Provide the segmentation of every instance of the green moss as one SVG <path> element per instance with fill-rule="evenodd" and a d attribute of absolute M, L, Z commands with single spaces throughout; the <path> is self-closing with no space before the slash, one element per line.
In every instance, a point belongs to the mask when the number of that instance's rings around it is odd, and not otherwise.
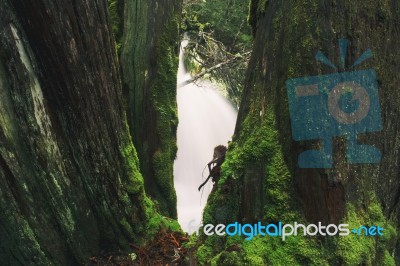
<path fill-rule="evenodd" d="M 394 225 L 387 221 L 383 215 L 381 208 L 374 195 L 372 193 L 367 200 L 370 202 L 367 208 L 368 209 L 358 208 L 351 204 L 347 204 L 347 214 L 345 219 L 345 222 L 349 224 L 349 229 L 358 228 L 363 225 L 366 226 L 379 226 L 384 228 L 383 236 L 372 237 L 370 236 L 350 234 L 349 236 L 339 238 L 338 243 L 338 254 L 347 265 L 384 265 L 385 261 L 389 262 L 392 260 L 387 257 L 389 250 L 394 248 L 397 233 Z"/>
<path fill-rule="evenodd" d="M 176 154 L 176 130 L 177 126 L 176 79 L 178 64 L 178 23 L 179 19 L 178 10 L 179 4 L 168 2 L 149 4 L 145 2 L 125 1 L 123 38 L 120 57 L 121 67 L 123 75 L 123 83 L 126 95 L 130 132 L 140 160 L 141 171 L 143 175 L 146 192 L 153 199 L 158 202 L 159 210 L 163 215 L 173 218 L 177 218 L 175 191 L 173 185 L 173 164 Z M 154 10 L 150 7 L 157 4 L 159 8 Z M 154 26 L 153 17 L 159 17 Z"/>
<path fill-rule="evenodd" d="M 304 216 L 295 202 L 297 196 L 293 189 L 295 166 L 291 157 L 293 149 L 291 136 L 289 115 L 285 87 L 285 81 L 290 78 L 321 74 L 325 67 L 317 67 L 314 58 L 315 52 L 325 47 L 321 44 L 332 44 L 333 38 L 345 36 L 348 32 L 342 22 L 332 19 L 332 30 L 325 31 L 320 24 L 321 6 L 317 6 L 319 2 L 307 0 L 300 2 L 292 1 L 277 2 L 271 18 L 261 20 L 266 30 L 261 30 L 260 24 L 258 40 L 266 43 L 255 43 L 255 56 L 260 57 L 250 65 L 251 70 L 248 76 L 247 90 L 239 115 L 237 134 L 230 145 L 225 162 L 222 168 L 223 173 L 216 190 L 209 198 L 203 217 L 203 223 L 230 222 L 240 219 L 241 191 L 248 168 L 260 165 L 265 166 L 264 193 L 265 197 L 264 220 L 281 220 L 285 222 L 302 222 Z M 252 265 L 395 265 L 392 255 L 398 234 L 393 222 L 385 218 L 378 200 L 370 190 L 375 190 L 362 183 L 376 184 L 374 179 L 368 177 L 370 168 L 364 167 L 365 174 L 354 173 L 359 181 L 350 181 L 358 189 L 346 189 L 346 201 L 352 203 L 347 205 L 346 215 L 342 222 L 350 224 L 350 228 L 366 225 L 378 225 L 385 228 L 383 236 L 376 237 L 354 236 L 321 238 L 291 237 L 283 242 L 279 238 L 257 237 L 249 241 L 241 240 L 234 242 L 242 248 L 241 257 L 235 260 Z M 198 260 L 207 263 L 221 264 L 227 257 L 231 239 L 222 237 L 218 240 L 202 236 L 199 240 L 202 250 Z M 250 7 L 249 23 L 255 28 L 261 21 L 257 19 L 260 3 L 266 1 L 252 0 Z M 373 20 L 376 16 L 376 2 L 368 12 Z M 352 12 L 362 4 L 352 3 Z M 387 12 L 383 12 L 383 20 L 390 16 Z M 387 84 L 393 84 L 393 79 L 387 78 Z M 339 169 L 343 173 L 347 173 L 346 169 Z M 378 76 L 383 77 L 390 72 Z M 364 5 L 371 5 L 368 1 Z"/>
<path fill-rule="evenodd" d="M 241 177 L 249 164 L 257 162 L 265 164 L 265 199 L 267 203 L 265 207 L 265 218 L 275 220 L 290 221 L 297 217 L 291 208 L 293 191 L 290 174 L 283 158 L 282 148 L 279 143 L 278 134 L 275 123 L 275 118 L 271 109 L 268 109 L 262 119 L 252 116 L 248 116 L 242 124 L 241 134 L 233 144 L 229 148 L 226 160 L 222 167 L 222 175 L 219 187 L 224 186 L 225 183 L 232 182 L 237 186 L 242 182 Z M 225 200 L 219 201 L 216 199 L 225 198 L 218 189 L 214 196 L 212 195 L 204 214 L 204 221 L 208 222 L 213 220 L 210 211 L 216 211 L 210 206 L 218 204 L 223 204 L 227 212 L 234 216 L 230 220 L 235 220 L 234 215 L 239 208 L 237 200 L 230 200 L 227 204 Z"/>
<path fill-rule="evenodd" d="M 300 77 L 305 75 L 319 73 L 307 73 L 311 65 L 315 64 L 313 54 L 317 46 L 315 39 L 318 34 L 316 21 L 313 17 L 317 7 L 310 2 L 290 10 L 278 11 L 273 21 L 273 27 L 279 32 L 283 22 L 287 24 L 287 32 L 283 32 L 284 36 L 288 36 L 285 43 L 279 43 L 279 39 L 272 40 L 273 44 L 264 49 L 275 55 L 282 48 L 285 52 L 284 60 L 285 76 L 272 76 L 267 89 L 262 82 L 255 81 L 252 88 L 246 97 L 249 99 L 246 114 L 241 120 L 239 133 L 229 147 L 226 160 L 222 167 L 223 173 L 216 192 L 210 196 L 203 218 L 205 223 L 219 221 L 216 214 L 222 209 L 226 214 L 225 220 L 231 221 L 237 220 L 240 207 L 240 188 L 243 184 L 243 177 L 247 167 L 253 165 L 264 164 L 265 168 L 265 219 L 270 220 L 289 222 L 301 222 L 302 216 L 296 209 L 293 179 L 293 169 L 285 162 L 283 150 L 291 150 L 288 146 L 291 142 L 289 128 L 277 126 L 277 122 L 289 121 L 288 112 L 285 102 L 281 100 L 277 102 L 275 97 L 282 97 L 284 83 L 287 78 Z M 345 265 L 380 265 L 392 263 L 393 259 L 390 255 L 397 237 L 395 227 L 385 219 L 380 206 L 372 196 L 368 199 L 364 199 L 362 206 L 368 206 L 365 211 L 355 210 L 353 206 L 348 206 L 347 215 L 343 222 L 348 223 L 352 226 L 379 224 L 385 228 L 384 236 L 375 238 L 352 236 L 330 238 L 323 242 L 304 237 L 292 237 L 284 242 L 277 238 L 255 238 L 250 241 L 244 241 L 241 245 L 243 249 L 243 259 L 250 264 L 255 261 L 260 265 L 331 265 L 339 261 L 343 261 Z M 213 247 L 211 262 L 220 262 L 225 249 L 229 247 L 228 242 L 222 244 L 206 240 L 202 243 Z M 227 191 L 220 190 L 225 185 L 231 188 Z M 270 92 L 266 96 L 264 90 Z M 254 72 L 259 73 L 258 68 Z"/>
<path fill-rule="evenodd" d="M 133 196 L 139 196 L 140 199 L 144 201 L 140 204 L 144 210 L 145 214 L 144 225 L 146 235 L 155 235 L 156 232 L 160 227 L 163 217 L 157 212 L 153 202 L 145 195 L 144 190 L 144 182 L 139 170 L 139 162 L 136 151 L 129 137 L 127 139 L 121 149 L 121 153 L 124 159 L 124 165 L 129 176 L 128 181 L 123 186 L 123 190 L 127 192 L 127 194 L 122 196 L 122 201 L 129 202 L 128 197 Z M 124 220 L 120 222 L 126 232 L 130 233 L 131 231 L 128 226 L 128 222 Z M 144 231 L 143 229 L 138 231 Z"/>
<path fill-rule="evenodd" d="M 119 197 L 126 208 L 119 207 L 126 212 L 126 217 L 119 221 L 121 227 L 125 234 L 136 240 L 138 244 L 142 244 L 144 239 L 146 239 L 149 233 L 147 230 L 150 218 L 149 213 L 154 213 L 154 205 L 146 195 L 144 189 L 144 181 L 139 168 L 139 162 L 135 148 L 132 142 L 131 137 L 127 134 L 120 145 L 120 153 L 123 160 L 124 173 L 127 173 L 127 177 L 120 179 Z M 129 128 L 126 123 L 126 132 L 129 132 Z M 136 200 L 133 205 L 133 199 L 137 199 Z M 126 116 L 124 115 L 124 119 L 126 122 Z M 138 217 L 137 213 L 141 213 Z"/>
<path fill-rule="evenodd" d="M 132 238 L 134 238 L 135 235 L 132 229 L 132 225 L 125 219 L 127 218 L 125 218 L 120 221 L 120 225 L 121 225 L 124 231 L 124 233 Z"/>
<path fill-rule="evenodd" d="M 207 265 L 209 262 L 210 258 L 212 258 L 212 254 L 214 253 L 211 247 L 206 245 L 201 245 L 197 251 L 196 254 L 197 261 L 198 261 L 200 265 Z"/>
<path fill-rule="evenodd" d="M 390 250 L 393 250 L 397 239 L 397 233 L 394 225 L 385 219 L 380 206 L 372 193 L 367 200 L 369 203 L 367 210 L 357 210 L 350 203 L 347 207 L 347 214 L 342 223 L 348 223 L 350 229 L 357 228 L 362 225 L 374 225 L 384 227 L 384 235 L 379 237 L 357 236 L 353 234 L 342 237 L 333 237 L 323 242 L 319 242 L 316 238 L 305 237 L 301 235 L 297 236 L 292 236 L 283 241 L 278 237 L 255 237 L 250 241 L 246 241 L 242 238 L 237 236 L 233 237 L 219 237 L 218 240 L 215 236 L 207 238 L 201 246 L 201 251 L 198 255 L 199 262 L 215 264 L 216 265 L 228 265 L 232 263 L 231 258 L 243 265 L 330 265 L 334 262 L 343 261 L 345 265 L 395 265 L 393 257 L 390 254 Z M 238 246 L 243 250 L 239 258 L 236 253 L 232 253 L 225 251 L 232 245 Z"/>
<path fill-rule="evenodd" d="M 320 246 L 316 240 L 302 236 L 293 236 L 283 241 L 278 237 L 256 237 L 250 241 L 246 241 L 243 243 L 244 255 L 247 261 L 258 260 L 258 261 L 262 260 L 263 264 L 272 265 L 329 265 L 329 260 L 330 256 L 327 252 L 327 250 Z"/>
<path fill-rule="evenodd" d="M 5 201 L 5 193 L 0 195 L 0 218 L 3 223 L 9 225 L 10 231 L 6 231 L 6 227 L 1 226 L 0 231 L 3 241 L 0 245 L 1 250 L 7 250 L 12 254 L 20 254 L 18 260 L 12 259 L 11 261 L 17 261 L 22 264 L 48 265 L 52 263 L 46 255 L 46 251 L 42 249 L 38 241 L 38 239 L 31 227 L 29 223 L 20 213 L 16 212 L 16 208 L 8 202 Z M 7 252 L 0 252 L 0 258 L 4 264 L 10 264 L 10 259 L 8 256 Z"/>
<path fill-rule="evenodd" d="M 205 265 L 209 264 L 214 265 L 319 265 L 331 265 L 334 254 L 329 252 L 329 249 L 325 247 L 314 238 L 299 236 L 291 236 L 284 241 L 279 237 L 263 237 L 257 236 L 248 242 L 241 237 L 217 237 L 212 236 L 206 240 L 204 244 L 200 245 L 197 254 L 197 259 L 200 265 Z"/>
<path fill-rule="evenodd" d="M 123 22 L 121 18 L 123 17 L 123 3 L 120 2 L 122 1 L 114 0 L 108 0 L 108 9 L 109 17 L 111 25 L 111 28 L 114 35 L 115 41 L 115 45 L 117 52 L 120 50 L 121 46 L 121 40 L 123 32 Z"/>
<path fill-rule="evenodd" d="M 158 193 L 161 194 L 155 197 L 159 200 L 161 212 L 167 214 L 171 217 L 176 217 L 176 196 L 173 183 L 173 165 L 176 155 L 177 150 L 176 141 L 176 133 L 178 122 L 177 114 L 176 91 L 176 78 L 178 66 L 178 56 L 176 50 L 176 44 L 175 37 L 178 31 L 178 16 L 174 16 L 166 26 L 162 36 L 158 37 L 156 43 L 156 56 L 159 60 L 159 64 L 157 68 L 157 75 L 151 88 L 152 96 L 152 103 L 157 115 L 156 124 L 156 130 L 160 143 L 159 147 L 153 155 L 152 160 L 153 169 L 154 169 Z"/>
<path fill-rule="evenodd" d="M 294 195 L 290 172 L 283 158 L 282 148 L 279 142 L 279 135 L 276 129 L 275 118 L 271 108 L 265 110 L 261 118 L 259 113 L 252 113 L 242 122 L 241 134 L 235 138 L 235 142 L 230 145 L 226 160 L 222 167 L 223 173 L 216 192 L 210 196 L 203 217 L 204 223 L 228 223 L 238 219 L 239 201 L 243 174 L 249 164 L 257 162 L 265 165 L 265 184 L 264 188 L 265 202 L 263 219 L 268 220 L 290 222 L 301 221 L 300 214 L 295 211 L 293 195 Z M 304 265 L 308 263 L 312 265 L 328 265 L 327 260 L 320 258 L 327 256 L 315 240 L 302 237 L 292 237 L 284 242 L 279 238 L 255 238 L 250 241 L 244 241 L 242 237 L 212 238 L 208 237 L 202 245 L 214 247 L 210 258 L 209 249 L 203 248 L 202 254 L 198 255 L 199 261 L 207 254 L 209 262 L 218 265 L 229 265 L 233 261 L 237 261 L 238 265 L 261 265 L 266 263 L 273 265 Z M 239 245 L 244 249 L 239 258 L 239 253 L 223 251 L 233 245 Z M 219 189 L 227 185 L 232 189 L 228 193 L 236 196 L 227 200 L 227 192 Z M 217 218 L 223 211 L 227 215 L 222 221 Z"/>
<path fill-rule="evenodd" d="M 225 266 L 241 266 L 245 264 L 242 255 L 238 252 L 237 251 L 227 252 L 226 251 L 219 254 L 211 260 L 211 265 L 214 266 L 220 266 L 218 265 Z"/>
<path fill-rule="evenodd" d="M 382 260 L 382 265 L 385 266 L 396 266 L 396 263 L 394 259 L 389 253 L 386 249 L 384 255 L 384 257 L 383 262 Z"/>
<path fill-rule="evenodd" d="M 235 137 L 235 141 L 230 144 L 226 159 L 222 167 L 222 175 L 216 190 L 209 198 L 203 216 L 203 223 L 222 223 L 226 224 L 238 220 L 240 206 L 241 188 L 244 182 L 243 178 L 246 168 L 250 164 L 263 164 L 265 169 L 264 176 L 264 187 L 265 203 L 261 219 L 271 221 L 282 221 L 287 222 L 300 221 L 300 216 L 295 210 L 293 197 L 294 193 L 290 172 L 283 158 L 282 148 L 279 142 L 279 135 L 276 129 L 275 118 L 272 108 L 263 110 L 262 114 L 251 111 L 242 124 L 240 135 Z M 312 241 L 305 239 L 298 240 L 298 243 L 288 241 L 280 254 L 276 252 L 282 242 L 280 239 L 258 239 L 244 242 L 243 238 L 224 238 L 218 237 L 218 239 L 208 237 L 203 244 L 212 247 L 212 256 L 208 255 L 208 259 L 214 263 L 223 265 L 225 261 L 229 264 L 232 258 L 239 263 L 245 262 L 249 265 L 257 265 L 254 263 L 269 262 L 273 263 L 279 261 L 283 253 L 293 254 L 288 257 L 288 264 L 298 261 L 300 252 L 297 246 L 300 242 L 302 246 L 310 246 L 314 248 L 305 261 L 316 261 L 314 265 L 318 265 L 318 246 Z M 223 250 L 235 244 L 243 246 L 244 251 L 240 259 L 235 256 L 239 254 L 232 254 Z M 297 263 L 288 265 L 301 265 Z M 199 255 L 199 261 L 203 256 Z"/>
<path fill-rule="evenodd" d="M 145 207 L 145 212 L 146 220 L 148 220 L 148 222 L 146 226 L 146 234 L 148 239 L 152 239 L 160 230 L 162 228 L 166 229 L 167 231 L 176 232 L 182 232 L 182 230 L 178 222 L 177 221 L 161 215 L 156 208 L 153 201 L 151 200 L 146 196 L 144 199 Z"/>
<path fill-rule="evenodd" d="M 136 151 L 129 137 L 128 137 L 124 144 L 122 145 L 121 149 L 121 153 L 124 160 L 124 165 L 125 169 L 128 174 L 129 180 L 124 186 L 124 188 L 129 194 L 136 195 L 140 193 L 144 193 L 144 185 L 143 178 L 140 173 L 138 165 L 139 163 Z"/>

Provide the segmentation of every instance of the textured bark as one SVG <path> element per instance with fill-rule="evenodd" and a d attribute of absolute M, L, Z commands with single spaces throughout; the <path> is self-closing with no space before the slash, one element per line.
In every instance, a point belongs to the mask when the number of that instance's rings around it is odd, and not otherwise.
<path fill-rule="evenodd" d="M 221 189 L 211 196 L 204 217 L 204 223 L 230 222 L 239 219 L 246 221 L 259 219 L 260 213 L 259 208 L 250 208 L 249 202 L 255 206 L 264 205 L 264 219 L 268 221 L 291 220 L 290 214 L 294 211 L 300 214 L 299 219 L 305 219 L 309 222 L 333 223 L 337 224 L 346 219 L 347 207 L 354 206 L 360 219 L 368 212 L 372 203 L 371 195 L 376 195 L 386 220 L 400 227 L 400 189 L 399 168 L 400 129 L 398 120 L 400 108 L 399 50 L 400 44 L 400 11 L 398 1 L 355 1 L 333 0 L 281 1 L 266 1 L 252 0 L 250 22 L 254 29 L 255 37 L 252 56 L 249 65 L 233 143 L 228 151 L 227 162 L 224 168 L 226 179 L 222 181 Z M 359 142 L 374 145 L 382 151 L 382 160 L 380 164 L 347 164 L 345 156 L 345 140 L 340 137 L 334 139 L 334 169 L 299 169 L 297 163 L 298 154 L 315 146 L 315 142 L 296 142 L 292 141 L 285 81 L 291 78 L 313 76 L 332 73 L 332 69 L 316 61 L 314 56 L 319 49 L 333 62 L 339 65 L 340 60 L 338 42 L 339 37 L 350 39 L 346 65 L 350 66 L 361 54 L 369 48 L 373 51 L 374 57 L 356 68 L 358 70 L 372 68 L 377 72 L 383 124 L 383 131 L 374 133 L 368 133 L 358 137 Z M 382 257 L 377 250 L 373 264 L 382 264 Z M 253 179 L 264 180 L 256 185 L 264 185 L 264 190 L 258 189 L 253 183 Z M 393 252 L 393 241 L 387 247 L 391 255 L 399 254 L 400 250 Z M 227 190 L 222 190 L 227 182 L 236 184 Z M 283 167 L 289 171 L 285 174 L 276 172 Z M 222 206 L 226 206 L 223 218 L 219 212 Z M 236 199 L 227 207 L 226 198 Z M 276 131 L 278 136 L 269 138 L 269 134 Z M 282 160 L 275 156 L 280 153 L 284 154 Z M 333 245 L 330 249 L 333 255 L 336 249 Z M 282 199 L 281 195 L 287 195 L 286 201 Z M 264 163 L 264 167 L 259 167 L 260 161 Z M 334 263 L 341 265 L 340 259 Z M 288 175 L 290 182 L 285 182 Z"/>
<path fill-rule="evenodd" d="M 287 3 L 270 3 L 263 14 L 259 14 L 259 18 L 252 60 L 236 131 L 236 135 L 240 135 L 240 126 L 249 114 L 249 109 L 258 103 L 251 96 L 258 92 L 268 99 L 265 103 L 273 107 L 281 142 L 284 148 L 285 159 L 295 172 L 293 176 L 297 181 L 299 189 L 305 200 L 304 208 L 312 212 L 327 207 L 330 203 L 327 197 L 318 201 L 307 198 L 316 195 L 309 190 L 313 188 L 326 194 L 325 182 L 341 179 L 349 201 L 358 197 L 357 188 L 368 190 L 372 190 L 378 194 L 386 215 L 397 220 L 399 216 L 400 201 L 398 196 L 400 191 L 399 166 L 400 130 L 397 122 L 400 105 L 398 88 L 400 84 L 398 76 L 400 55 L 397 50 L 400 44 L 399 4 L 395 1 L 388 1 L 386 5 L 381 6 L 376 2 L 352 3 L 345 1 L 307 1 L 301 4 Z M 311 144 L 292 142 L 285 81 L 290 78 L 318 75 L 333 72 L 329 68 L 314 60 L 315 53 L 321 49 L 334 63 L 339 62 L 338 38 L 346 38 L 351 40 L 346 64 L 348 65 L 370 47 L 374 53 L 374 58 L 364 63 L 359 69 L 375 68 L 377 72 L 381 102 L 383 125 L 383 132 L 369 133 L 360 139 L 364 143 L 375 144 L 382 152 L 382 163 L 378 165 L 348 165 L 345 160 L 345 142 L 341 139 L 334 141 L 335 166 L 333 171 L 317 169 L 300 170 L 296 166 L 299 152 L 310 149 Z M 312 220 L 336 221 L 341 217 L 333 218 L 336 214 L 329 212 L 315 216 Z M 343 207 L 344 201 L 338 205 L 338 209 Z"/>
<path fill-rule="evenodd" d="M 124 22 L 120 56 L 121 67 L 123 75 L 123 85 L 127 102 L 129 123 L 134 143 L 137 148 L 140 161 L 140 166 L 145 182 L 146 192 L 158 202 L 161 213 L 169 217 L 176 218 L 177 216 L 175 191 L 173 185 L 173 165 L 176 155 L 176 131 L 177 127 L 176 80 L 178 62 L 179 42 L 178 33 L 182 1 L 178 0 L 168 1 L 158 1 L 154 0 L 146 1 L 134 0 L 136 1 L 118 1 L 125 6 L 123 16 Z"/>
<path fill-rule="evenodd" d="M 23 0 L 3 1 L 0 4 L 0 226 L 0 260 L 3 265 L 78 265 L 100 251 L 127 247 L 127 242 L 139 242 L 144 234 L 146 222 L 143 181 L 138 169 L 136 154 L 131 141 L 122 102 L 122 94 L 113 39 L 109 29 L 106 1 Z"/>

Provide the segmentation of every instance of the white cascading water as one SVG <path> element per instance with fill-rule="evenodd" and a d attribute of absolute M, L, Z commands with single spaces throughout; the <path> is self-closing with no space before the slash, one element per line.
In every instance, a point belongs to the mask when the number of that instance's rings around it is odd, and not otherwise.
<path fill-rule="evenodd" d="M 202 177 L 203 170 L 207 163 L 212 160 L 214 147 L 218 145 L 227 145 L 233 134 L 237 116 L 237 112 L 229 101 L 218 93 L 211 83 L 203 80 L 195 82 L 196 84 L 191 83 L 177 88 L 177 98 L 179 123 L 177 133 L 177 142 L 178 148 L 177 157 L 174 164 L 174 183 L 177 195 L 178 220 L 183 230 L 187 232 L 190 220 L 194 220 L 192 224 L 197 225 L 201 223 L 203 209 L 206 203 L 208 196 L 212 189 L 213 184 L 211 180 L 204 187 L 203 193 L 198 191 L 198 187 L 208 175 L 208 171 L 206 168 Z M 178 81 L 179 85 L 191 78 L 190 73 L 187 72 L 184 66 L 184 50 L 188 43 L 187 39 L 182 41 L 179 60 Z"/>

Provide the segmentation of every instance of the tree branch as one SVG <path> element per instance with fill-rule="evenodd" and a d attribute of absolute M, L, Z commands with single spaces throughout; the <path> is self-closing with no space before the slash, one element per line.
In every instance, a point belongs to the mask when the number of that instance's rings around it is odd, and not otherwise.
<path fill-rule="evenodd" d="M 240 55 L 238 55 L 225 61 L 206 69 L 203 71 L 197 74 L 189 79 L 178 84 L 178 88 L 180 88 L 192 83 L 201 78 L 205 75 L 215 70 L 223 67 L 228 64 L 232 63 L 238 60 L 242 60 L 247 58 L 245 56 L 249 55 L 251 52 L 251 50 Z"/>

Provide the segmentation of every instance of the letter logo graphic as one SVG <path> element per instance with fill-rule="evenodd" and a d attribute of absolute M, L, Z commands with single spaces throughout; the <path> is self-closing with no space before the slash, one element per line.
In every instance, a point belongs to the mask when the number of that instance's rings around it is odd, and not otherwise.
<path fill-rule="evenodd" d="M 376 72 L 372 69 L 347 72 L 340 72 L 331 74 L 290 79 L 286 81 L 286 86 L 288 98 L 292 132 L 292 136 L 295 141 L 321 140 L 321 148 L 317 150 L 306 150 L 299 155 L 298 162 L 300 168 L 332 168 L 333 162 L 333 150 L 332 137 L 343 136 L 347 138 L 347 162 L 351 164 L 372 163 L 380 163 L 381 153 L 376 147 L 357 143 L 357 134 L 382 131 L 382 125 Z M 348 41 L 340 38 L 339 43 L 341 58 L 341 68 L 344 69 Z M 337 70 L 337 67 L 320 52 L 315 55 L 317 60 Z M 354 67 L 373 56 L 369 48 L 356 61 L 350 68 Z"/>

